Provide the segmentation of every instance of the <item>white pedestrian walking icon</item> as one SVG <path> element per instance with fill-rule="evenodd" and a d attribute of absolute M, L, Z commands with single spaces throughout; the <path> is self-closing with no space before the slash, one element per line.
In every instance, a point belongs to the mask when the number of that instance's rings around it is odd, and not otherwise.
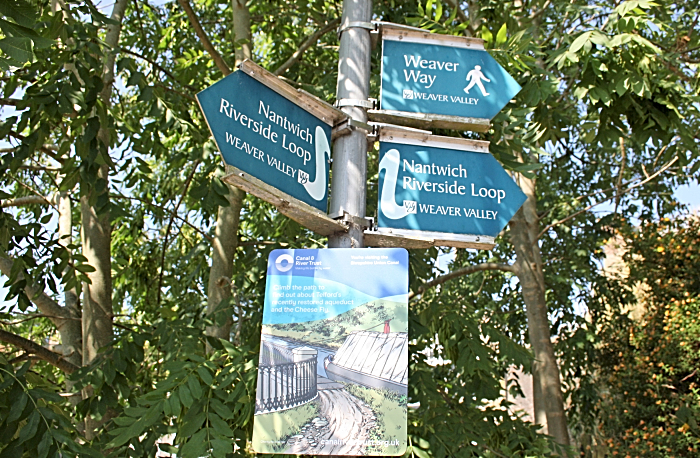
<path fill-rule="evenodd" d="M 485 76 L 481 71 L 481 66 L 477 65 L 476 64 L 475 68 L 468 73 L 466 78 L 469 84 L 464 90 L 468 95 L 470 89 L 475 85 L 477 85 L 481 91 L 484 96 L 489 96 L 490 94 L 486 92 L 482 80 L 487 82 L 491 82 L 491 80 L 485 77 Z"/>

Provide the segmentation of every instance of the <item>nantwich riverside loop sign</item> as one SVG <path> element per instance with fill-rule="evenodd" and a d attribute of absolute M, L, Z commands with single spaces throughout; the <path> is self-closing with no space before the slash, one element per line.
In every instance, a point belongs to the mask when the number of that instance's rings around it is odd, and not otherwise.
<path fill-rule="evenodd" d="M 326 216 L 328 200 L 328 183 L 331 157 L 330 146 L 332 127 L 347 118 L 345 114 L 310 94 L 296 90 L 262 68 L 246 60 L 237 71 L 197 94 L 197 98 L 220 152 L 231 173 L 223 180 L 278 206 L 281 212 L 322 235 L 326 235 L 346 229 L 343 225 Z"/>
<path fill-rule="evenodd" d="M 473 248 L 489 248 L 493 246 L 494 239 L 526 200 L 526 196 L 498 162 L 488 152 L 488 142 L 436 136 L 429 133 L 406 129 L 382 128 L 380 132 L 379 171 L 379 196 L 377 233 L 421 237 L 429 236 L 440 242 L 434 244 Z"/>
<path fill-rule="evenodd" d="M 522 88 L 493 58 L 484 48 L 484 41 L 480 39 L 434 34 L 424 31 L 383 24 L 381 29 L 382 43 L 381 110 L 370 113 L 370 117 L 375 120 L 421 128 L 444 128 L 485 132 L 489 129 L 490 121 Z"/>

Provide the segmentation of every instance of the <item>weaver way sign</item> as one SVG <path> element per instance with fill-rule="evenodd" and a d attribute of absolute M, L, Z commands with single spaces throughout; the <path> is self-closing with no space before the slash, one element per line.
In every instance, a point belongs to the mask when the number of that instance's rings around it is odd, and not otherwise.
<path fill-rule="evenodd" d="M 330 153 L 331 127 L 346 115 L 308 94 L 295 90 L 256 65 L 246 61 L 239 70 L 197 94 L 198 101 L 218 147 L 226 164 L 235 168 L 239 175 L 247 174 L 286 194 L 323 212 L 327 211 L 328 184 Z"/>
<path fill-rule="evenodd" d="M 383 111 L 402 113 L 419 113 L 488 120 L 492 119 L 521 89 L 517 83 L 484 49 L 483 40 L 434 34 L 421 31 L 384 26 L 382 30 L 383 47 L 382 54 L 381 107 Z M 483 125 L 488 126 L 487 120 Z"/>
<path fill-rule="evenodd" d="M 379 192 L 378 226 L 380 231 L 384 228 L 390 228 L 394 233 L 408 235 L 424 235 L 434 233 L 450 233 L 454 240 L 484 242 L 483 237 L 493 238 L 501 231 L 527 198 L 514 181 L 488 152 L 488 142 L 442 137 L 413 131 L 394 129 L 382 129 L 380 135 Z"/>

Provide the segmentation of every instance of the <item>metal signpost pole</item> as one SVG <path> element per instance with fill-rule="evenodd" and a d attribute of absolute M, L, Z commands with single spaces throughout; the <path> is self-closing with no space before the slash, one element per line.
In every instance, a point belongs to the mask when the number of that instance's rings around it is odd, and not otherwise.
<path fill-rule="evenodd" d="M 339 68 L 337 90 L 337 105 L 354 120 L 367 123 L 366 110 L 372 106 L 368 100 L 369 92 L 371 48 L 370 30 L 374 28 L 371 23 L 372 11 L 372 0 L 343 0 L 343 16 L 340 28 Z M 329 236 L 329 248 L 355 248 L 363 246 L 363 226 L 360 221 L 365 217 L 366 191 L 367 135 L 362 129 L 353 128 L 350 134 L 339 137 L 334 143 L 333 155 L 330 214 L 345 217 L 350 227 L 347 233 Z"/>
<path fill-rule="evenodd" d="M 353 119 L 365 123 L 367 122 L 367 106 L 369 94 L 371 48 L 370 30 L 371 26 L 372 6 L 371 0 L 343 0 L 343 16 L 339 30 L 340 38 L 338 81 L 336 96 L 339 108 Z M 353 129 L 350 134 L 337 138 L 333 146 L 333 157 L 331 191 L 330 213 L 364 218 L 366 205 L 367 133 L 360 129 Z M 350 219 L 348 232 L 329 236 L 328 241 L 329 248 L 363 248 L 363 236 L 364 226 Z"/>

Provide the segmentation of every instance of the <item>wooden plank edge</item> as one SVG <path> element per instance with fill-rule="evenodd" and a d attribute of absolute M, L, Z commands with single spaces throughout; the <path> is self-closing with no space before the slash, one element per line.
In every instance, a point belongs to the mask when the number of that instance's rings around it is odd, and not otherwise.
<path fill-rule="evenodd" d="M 434 135 L 430 133 L 426 134 L 424 132 L 404 129 L 398 129 L 392 126 L 383 126 L 379 128 L 379 141 L 400 143 L 449 149 L 482 153 L 489 153 L 489 148 L 490 142 L 486 141 L 466 139 L 459 137 L 450 137 Z"/>
<path fill-rule="evenodd" d="M 460 248 L 468 248 L 486 250 L 490 250 L 495 247 L 495 243 L 485 242 L 478 242 L 451 240 L 449 238 L 449 234 L 444 234 L 446 238 L 433 238 L 421 237 L 417 235 L 410 235 L 380 232 L 369 230 L 364 230 L 364 242 L 365 246 L 376 247 L 400 247 L 408 249 L 424 249 L 432 247 L 442 246 Z"/>
<path fill-rule="evenodd" d="M 399 25 L 393 25 L 389 23 L 381 23 L 380 27 L 382 39 L 397 41 L 405 39 L 417 41 L 470 49 L 485 50 L 485 40 L 478 38 L 438 34 L 423 30 L 417 30 Z"/>
<path fill-rule="evenodd" d="M 482 133 L 487 132 L 491 126 L 490 120 L 483 118 L 473 118 L 432 114 L 416 113 L 388 110 L 367 110 L 369 120 L 376 122 L 383 122 L 402 125 L 422 129 L 437 129 L 464 130 Z"/>
<path fill-rule="evenodd" d="M 281 213 L 312 231 L 323 236 L 328 236 L 340 232 L 347 232 L 347 226 L 342 223 L 331 218 L 319 210 L 277 189 L 246 173 L 228 164 L 226 168 L 230 173 L 221 180 L 274 205 Z"/>
<path fill-rule="evenodd" d="M 348 115 L 325 101 L 301 89 L 296 89 L 283 81 L 277 76 L 251 61 L 247 59 L 238 65 L 240 70 L 294 103 L 300 106 L 332 127 L 346 119 Z"/>

